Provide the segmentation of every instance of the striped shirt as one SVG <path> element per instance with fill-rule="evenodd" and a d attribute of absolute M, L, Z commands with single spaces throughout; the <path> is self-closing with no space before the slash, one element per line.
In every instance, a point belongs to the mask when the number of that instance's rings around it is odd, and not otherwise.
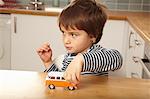
<path fill-rule="evenodd" d="M 123 60 L 121 55 L 118 50 L 113 49 L 109 49 L 103 48 L 103 47 L 99 45 L 93 44 L 87 51 L 87 52 L 82 54 L 84 59 L 84 63 L 83 68 L 81 74 L 92 75 L 108 75 L 108 71 L 113 71 L 121 68 Z M 75 54 L 71 54 L 67 53 L 66 55 L 62 55 L 62 56 L 57 58 L 50 67 L 51 68 L 46 69 L 45 72 L 55 71 L 59 71 L 61 72 L 65 71 L 67 67 L 74 58 L 77 55 Z"/>

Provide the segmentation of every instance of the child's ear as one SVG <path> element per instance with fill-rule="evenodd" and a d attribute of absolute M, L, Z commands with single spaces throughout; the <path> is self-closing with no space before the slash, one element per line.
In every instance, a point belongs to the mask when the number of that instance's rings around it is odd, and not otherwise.
<path fill-rule="evenodd" d="M 96 38 L 94 36 L 92 39 L 92 43 L 95 43 L 96 42 Z"/>
<path fill-rule="evenodd" d="M 96 42 L 96 37 L 92 36 L 91 37 L 91 42 L 94 43 Z"/>

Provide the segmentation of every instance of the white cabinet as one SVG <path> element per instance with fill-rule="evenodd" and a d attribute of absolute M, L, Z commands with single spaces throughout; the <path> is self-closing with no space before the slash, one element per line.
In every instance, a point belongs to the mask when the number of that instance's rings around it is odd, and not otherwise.
<path fill-rule="evenodd" d="M 110 73 L 110 75 L 121 76 L 125 76 L 126 74 L 126 69 L 125 64 L 124 64 L 126 60 L 125 61 L 126 57 L 126 47 L 127 37 L 128 25 L 126 21 L 120 20 L 108 20 L 106 23 L 105 27 L 104 28 L 102 39 L 100 40 L 99 44 L 106 48 L 115 49 L 116 49 L 122 54 L 123 58 L 123 66 L 120 70 L 113 72 Z"/>
<path fill-rule="evenodd" d="M 127 58 L 126 62 L 127 72 L 127 77 L 134 78 L 141 78 L 142 74 L 142 66 L 139 61 L 139 59 L 145 58 L 144 57 L 144 47 L 145 43 L 144 41 L 136 32 L 130 25 L 129 28 L 128 42 L 127 45 L 128 43 L 127 49 L 128 47 L 127 52 Z"/>
<path fill-rule="evenodd" d="M 61 40 L 61 33 L 58 27 L 57 22 L 57 17 L 47 16 L 40 16 L 26 15 L 16 14 L 12 14 L 11 17 L 12 24 L 11 42 L 11 69 L 18 70 L 26 70 L 39 71 L 43 71 L 44 69 L 44 67 L 39 57 L 36 52 L 36 49 L 41 46 L 44 42 L 49 41 L 53 51 L 53 57 L 55 57 L 61 54 L 64 54 L 65 51 Z"/>
<path fill-rule="evenodd" d="M 10 31 L 11 33 L 10 24 L 10 15 L 8 14 L 0 14 L 0 69 L 10 69 Z"/>

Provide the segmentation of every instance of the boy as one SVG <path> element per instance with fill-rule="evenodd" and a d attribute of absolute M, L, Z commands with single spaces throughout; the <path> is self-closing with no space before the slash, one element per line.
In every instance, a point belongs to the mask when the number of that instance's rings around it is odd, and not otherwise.
<path fill-rule="evenodd" d="M 80 81 L 80 74 L 99 75 L 108 75 L 108 71 L 112 70 L 113 71 L 121 68 L 122 64 L 122 57 L 118 51 L 116 50 L 103 48 L 103 47 L 99 45 L 95 45 L 100 41 L 102 34 L 103 28 L 107 19 L 107 17 L 101 5 L 99 5 L 93 0 L 74 0 L 65 8 L 63 10 L 60 15 L 58 20 L 59 22 L 59 27 L 62 32 L 63 40 L 64 45 L 68 53 L 65 55 L 57 58 L 56 60 L 52 61 L 52 51 L 49 44 L 47 43 L 38 49 L 37 48 L 37 52 L 42 60 L 46 68 L 45 72 L 56 71 L 64 71 L 64 78 L 69 81 L 77 85 Z M 57 65 L 57 64 L 59 60 L 59 65 Z"/>

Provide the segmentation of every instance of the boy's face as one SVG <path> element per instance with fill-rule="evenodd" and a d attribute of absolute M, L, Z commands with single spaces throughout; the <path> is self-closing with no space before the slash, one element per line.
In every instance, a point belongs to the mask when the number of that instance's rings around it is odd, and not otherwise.
<path fill-rule="evenodd" d="M 95 38 L 88 35 L 85 31 L 76 29 L 71 29 L 70 27 L 67 31 L 64 27 L 61 27 L 61 28 L 63 35 L 63 42 L 66 49 L 68 53 L 82 53 L 88 51 L 86 50 L 90 48 L 88 47 L 91 47 L 92 44 L 95 39 Z"/>

